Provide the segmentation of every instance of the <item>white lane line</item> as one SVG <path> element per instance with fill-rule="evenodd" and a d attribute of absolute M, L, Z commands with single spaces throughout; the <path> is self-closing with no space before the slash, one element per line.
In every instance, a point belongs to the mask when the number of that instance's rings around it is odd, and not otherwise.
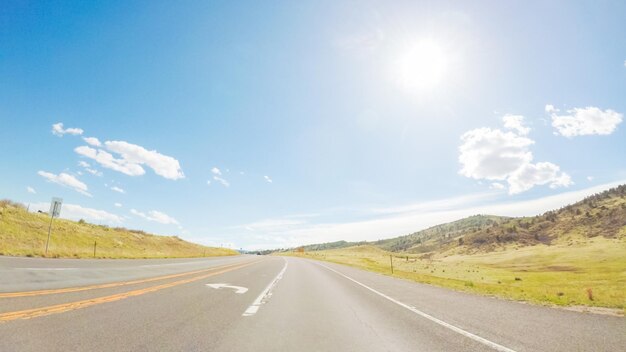
<path fill-rule="evenodd" d="M 471 333 L 460 328 L 445 322 L 404 303 L 397 300 L 366 285 L 342 273 L 323 264 L 315 263 L 351 281 L 376 294 L 386 299 L 423 317 L 449 329 L 462 335 L 493 348 L 495 350 L 503 352 L 516 352 L 516 351 Z"/>
<path fill-rule="evenodd" d="M 276 284 L 283 276 L 287 268 L 288 264 L 287 260 L 284 257 L 283 259 L 285 263 L 283 268 L 278 274 L 246 310 L 242 315 L 243 317 L 251 316 L 256 314 L 260 307 L 271 295 L 271 291 Z"/>

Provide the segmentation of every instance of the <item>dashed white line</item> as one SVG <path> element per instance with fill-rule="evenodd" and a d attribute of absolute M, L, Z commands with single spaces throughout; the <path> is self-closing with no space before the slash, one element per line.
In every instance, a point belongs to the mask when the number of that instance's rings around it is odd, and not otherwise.
<path fill-rule="evenodd" d="M 497 351 L 504 352 L 515 352 L 515 350 L 508 348 L 457 327 L 432 316 L 404 303 L 397 300 L 368 286 L 342 273 L 323 264 L 315 263 L 351 281 L 376 294 L 386 299 L 423 317 L 449 329 L 462 335 L 488 346 Z"/>
<path fill-rule="evenodd" d="M 253 302 L 246 310 L 242 315 L 243 317 L 251 316 L 255 315 L 261 306 L 271 294 L 272 289 L 283 276 L 287 268 L 288 262 L 284 257 L 283 259 L 285 263 L 282 269 L 278 274 Z"/>

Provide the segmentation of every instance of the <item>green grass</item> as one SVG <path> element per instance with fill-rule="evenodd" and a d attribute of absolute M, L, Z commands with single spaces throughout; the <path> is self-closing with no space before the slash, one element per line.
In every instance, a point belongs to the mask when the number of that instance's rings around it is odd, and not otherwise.
<path fill-rule="evenodd" d="M 511 246 L 499 251 L 474 254 L 467 254 L 450 252 L 434 256 L 429 259 L 420 259 L 420 255 L 392 253 L 373 246 L 360 246 L 348 248 L 303 253 L 284 253 L 290 255 L 301 256 L 343 264 L 384 274 L 390 275 L 390 254 L 394 259 L 394 276 L 453 289 L 491 295 L 511 299 L 536 303 L 563 306 L 582 306 L 614 308 L 624 310 L 626 303 L 626 236 L 613 239 L 598 237 L 587 239 L 579 239 L 574 245 L 567 241 L 551 245 L 519 246 Z M 588 289 L 591 289 L 592 299 L 588 296 Z"/>
<path fill-rule="evenodd" d="M 94 258 L 94 242 L 96 242 L 96 258 L 166 258 L 234 255 L 238 252 L 222 248 L 207 247 L 182 240 L 177 237 L 159 236 L 122 228 L 114 228 L 86 223 L 82 223 L 61 219 L 54 219 L 48 253 L 48 257 L 83 258 Z M 44 252 L 50 218 L 47 214 L 30 213 L 10 202 L 2 201 L 0 205 L 0 255 L 21 256 L 43 256 Z"/>

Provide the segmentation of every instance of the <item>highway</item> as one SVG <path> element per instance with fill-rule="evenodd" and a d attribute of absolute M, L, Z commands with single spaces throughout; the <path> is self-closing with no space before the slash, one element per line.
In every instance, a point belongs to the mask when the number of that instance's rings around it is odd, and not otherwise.
<path fill-rule="evenodd" d="M 537 306 L 448 290 L 372 273 L 341 265 L 289 257 L 259 256 L 158 260 L 82 260 L 0 257 L 0 351 L 619 351 L 626 347 L 626 319 L 622 317 L 584 313 Z"/>

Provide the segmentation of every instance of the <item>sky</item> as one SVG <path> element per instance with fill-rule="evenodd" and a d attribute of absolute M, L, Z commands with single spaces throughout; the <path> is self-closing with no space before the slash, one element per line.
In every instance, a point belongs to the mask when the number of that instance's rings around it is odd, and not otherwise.
<path fill-rule="evenodd" d="M 535 215 L 626 182 L 626 98 L 626 3 L 622 1 L 283 1 L 8 1 L 0 9 L 0 197 L 25 203 L 31 211 L 48 210 L 51 197 L 63 197 L 61 217 L 178 236 L 201 244 L 249 249 L 283 248 L 337 240 L 373 240 L 398 236 L 474 214 Z"/>

